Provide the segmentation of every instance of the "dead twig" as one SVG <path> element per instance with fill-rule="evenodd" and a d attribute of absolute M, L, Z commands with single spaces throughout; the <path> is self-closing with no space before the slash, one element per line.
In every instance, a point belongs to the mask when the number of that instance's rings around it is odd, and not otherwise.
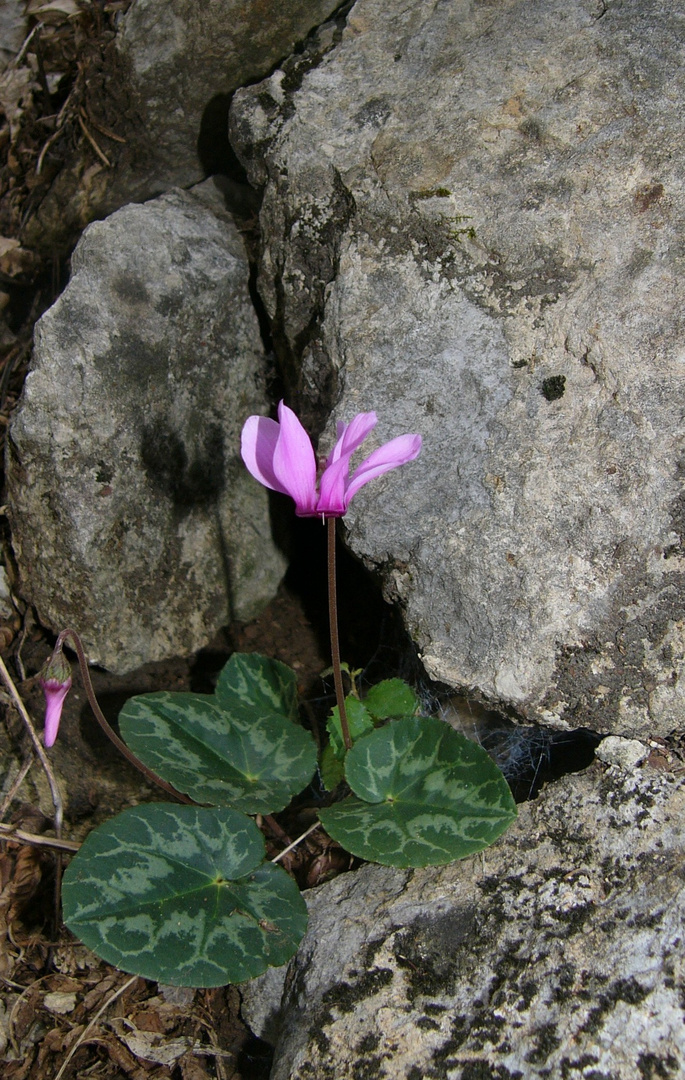
<path fill-rule="evenodd" d="M 5 797 L 3 801 L 2 807 L 0 807 L 0 820 L 4 817 L 12 802 L 18 790 L 33 764 L 34 758 L 30 755 L 20 769 Z M 0 831 L 4 826 L 0 825 Z"/>
<path fill-rule="evenodd" d="M 127 140 L 121 136 L 116 134 L 96 121 L 82 109 L 81 111 L 85 119 L 99 132 L 108 138 L 121 144 L 127 145 Z"/>
<path fill-rule="evenodd" d="M 37 160 L 35 172 L 37 176 L 41 174 L 44 159 L 47 152 L 50 147 L 62 133 L 62 128 L 58 126 L 54 133 L 51 135 L 43 146 Z"/>
<path fill-rule="evenodd" d="M 35 171 L 36 175 L 40 175 L 46 153 L 62 132 L 70 107 L 75 107 L 72 101 L 76 87 L 75 83 L 69 93 L 56 118 L 55 130 L 43 146 L 37 160 Z"/>
<path fill-rule="evenodd" d="M 25 609 L 22 620 L 22 629 L 17 649 L 15 655 L 15 665 L 19 674 L 22 683 L 26 682 L 26 673 L 21 654 L 23 648 L 25 643 L 29 628 L 29 619 L 30 609 L 27 605 Z"/>
<path fill-rule="evenodd" d="M 101 149 L 88 129 L 80 112 L 78 116 L 78 120 L 81 128 L 84 134 L 99 158 L 104 163 L 106 167 L 111 168 L 112 166 L 110 161 Z"/>
<path fill-rule="evenodd" d="M 33 39 L 42 29 L 44 24 L 40 21 L 31 30 L 17 54 L 11 62 L 9 66 L 13 68 L 17 68 L 23 59 Z"/>
<path fill-rule="evenodd" d="M 63 851 L 74 853 L 79 850 L 81 845 L 75 842 L 29 833 L 10 824 L 0 823 L 0 840 L 8 840 L 26 843 L 32 846 L 50 848 L 54 850 Z"/>
<path fill-rule="evenodd" d="M 276 863 L 297 846 L 313 832 L 317 829 L 322 827 L 320 822 L 316 822 L 311 826 L 287 847 L 270 860 L 272 863 Z"/>

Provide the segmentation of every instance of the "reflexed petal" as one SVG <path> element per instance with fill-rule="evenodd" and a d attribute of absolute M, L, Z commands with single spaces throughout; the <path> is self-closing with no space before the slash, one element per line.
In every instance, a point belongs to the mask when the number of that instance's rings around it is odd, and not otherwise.
<path fill-rule="evenodd" d="M 249 416 L 243 427 L 241 437 L 241 455 L 244 463 L 251 475 L 266 487 L 285 494 L 290 494 L 276 477 L 273 470 L 273 458 L 279 434 L 279 425 L 272 419 L 259 416 Z"/>
<path fill-rule="evenodd" d="M 273 457 L 273 473 L 280 486 L 278 490 L 284 491 L 294 499 L 296 506 L 296 513 L 300 516 L 315 514 L 317 497 L 316 486 L 316 461 L 310 438 L 294 412 L 281 402 L 278 409 L 280 424 L 280 429 Z"/>
<path fill-rule="evenodd" d="M 348 476 L 350 454 L 327 466 L 320 480 L 320 494 L 316 509 L 318 513 L 328 517 L 341 516 L 345 513 L 347 503 L 345 492 Z"/>
<path fill-rule="evenodd" d="M 371 480 L 418 457 L 421 450 L 422 440 L 419 434 L 407 434 L 398 437 L 385 444 L 371 454 L 355 471 L 347 487 L 346 494 L 347 505 L 360 488 Z"/>
<path fill-rule="evenodd" d="M 375 412 L 357 414 L 348 425 L 338 422 L 337 431 L 337 441 L 326 463 L 328 467 L 345 455 L 351 456 L 365 440 L 377 423 L 377 417 Z"/>

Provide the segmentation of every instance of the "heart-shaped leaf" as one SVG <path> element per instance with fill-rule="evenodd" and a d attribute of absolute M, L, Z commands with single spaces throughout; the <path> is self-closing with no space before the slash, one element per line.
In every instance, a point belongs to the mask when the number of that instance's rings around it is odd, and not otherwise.
<path fill-rule="evenodd" d="M 364 704 L 369 713 L 376 719 L 384 719 L 392 717 L 412 716 L 418 711 L 420 704 L 412 688 L 399 677 L 381 681 L 370 688 L 364 700 Z"/>
<path fill-rule="evenodd" d="M 123 738 L 137 756 L 151 769 L 197 802 L 215 805 L 229 805 L 251 814 L 270 814 L 282 809 L 308 784 L 316 768 L 316 747 L 311 734 L 282 715 L 258 713 L 253 716 L 246 707 L 234 711 L 226 702 L 226 697 L 174 692 L 158 692 L 130 698 L 120 713 L 119 722 Z"/>
<path fill-rule="evenodd" d="M 351 738 L 353 743 L 364 734 L 373 730 L 374 726 L 371 716 L 361 701 L 353 695 L 345 697 L 345 709 Z M 327 722 L 327 729 L 330 739 L 329 745 L 336 757 L 340 760 L 344 758 L 346 751 L 343 739 L 339 711 L 336 705 L 332 710 Z"/>
<path fill-rule="evenodd" d="M 215 692 L 215 698 L 218 704 L 237 718 L 241 717 L 252 721 L 255 717 L 277 715 L 296 723 L 299 717 L 297 679 L 294 671 L 281 662 L 256 654 L 234 653 L 220 673 Z"/>
<path fill-rule="evenodd" d="M 131 807 L 90 833 L 63 877 L 64 919 L 70 930 L 103 959 L 125 971 L 174 985 L 207 987 L 242 981 L 262 973 L 269 966 L 281 966 L 294 954 L 306 928 L 307 908 L 294 881 L 280 868 L 264 861 L 264 838 L 252 820 L 237 811 L 224 808 L 212 809 L 161 803 Z"/>
<path fill-rule="evenodd" d="M 338 758 L 335 753 L 332 746 L 329 744 L 321 751 L 320 768 L 320 772 L 322 783 L 327 791 L 332 792 L 344 778 L 344 762 L 342 758 Z"/>
<path fill-rule="evenodd" d="M 355 795 L 318 813 L 329 835 L 351 853 L 368 860 L 400 867 L 439 865 L 470 855 L 490 845 L 516 817 L 516 807 L 503 775 L 484 750 L 436 718 L 405 717 L 358 739 L 345 758 L 345 776 Z"/>

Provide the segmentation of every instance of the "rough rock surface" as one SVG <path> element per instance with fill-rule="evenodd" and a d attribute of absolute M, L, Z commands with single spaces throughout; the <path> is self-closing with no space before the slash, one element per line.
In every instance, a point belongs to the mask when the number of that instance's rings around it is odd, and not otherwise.
<path fill-rule="evenodd" d="M 135 0 L 124 17 L 117 38 L 117 49 L 131 72 L 131 94 L 142 117 L 149 142 L 145 184 L 188 186 L 203 179 L 197 148 L 203 112 L 213 96 L 230 93 L 243 84 L 264 76 L 338 6 L 340 0 L 292 0 L 287 4 L 265 3 L 261 0 L 215 0 L 201 5 L 194 0 L 174 0 L 160 4 L 159 0 Z"/>
<path fill-rule="evenodd" d="M 257 86 L 238 91 L 232 107 L 231 138 L 255 185 L 264 186 L 260 285 L 294 397 L 310 423 L 334 406 L 336 418 L 375 408 L 379 414 L 378 440 L 416 429 L 426 437 L 420 461 L 359 493 L 346 519 L 351 547 L 383 575 L 388 596 L 401 602 L 431 677 L 515 706 L 533 719 L 631 735 L 673 730 L 685 706 L 683 591 L 682 333 L 683 280 L 682 8 L 676 1 L 518 0 L 390 5 L 383 0 L 356 0 L 342 37 L 312 69 L 305 56 Z"/>
<path fill-rule="evenodd" d="M 86 140 L 81 144 L 81 154 L 68 156 L 45 198 L 22 231 L 25 245 L 50 257 L 56 249 L 65 253 L 86 224 L 132 201 L 143 201 L 174 188 L 194 186 L 209 174 L 229 172 L 236 159 L 226 160 L 228 101 L 236 87 L 263 77 L 337 7 L 341 0 L 289 0 L 288 4 L 256 0 L 135 0 L 121 19 L 115 36 L 87 76 L 95 101 L 92 107 L 105 128 L 113 130 L 119 141 L 104 140 L 111 168 L 105 167 Z M 241 182 L 232 195 L 238 206 L 250 189 Z"/>
<path fill-rule="evenodd" d="M 119 673 L 149 661 L 198 650 L 232 617 L 249 618 L 271 597 L 285 566 L 271 539 L 266 491 L 250 479 L 239 459 L 239 432 L 246 415 L 264 410 L 263 355 L 258 325 L 248 292 L 248 268 L 241 239 L 210 180 L 192 193 L 173 192 L 143 206 L 131 205 L 88 229 L 74 252 L 70 285 L 37 325 L 33 363 L 10 433 L 8 482 L 14 547 L 24 596 L 36 606 L 41 620 L 56 631 L 70 624 L 82 634 L 91 659 Z"/>
<path fill-rule="evenodd" d="M 4 71 L 9 63 L 17 54 L 27 34 L 27 20 L 23 0 L 3 0 L 0 10 L 0 72 Z"/>
<path fill-rule="evenodd" d="M 272 1080 L 358 1080 L 365 1077 L 393 1080 L 543 1080 L 638 1080 L 682 1077 L 685 1066 L 683 923 L 685 916 L 685 783 L 649 767 L 625 770 L 596 764 L 586 773 L 548 786 L 536 802 L 523 805 L 516 825 L 485 853 L 446 867 L 408 872 L 368 865 L 309 894 L 310 922 L 306 937 L 287 971 L 282 1014 L 277 1018 L 278 992 L 272 985 L 270 1016 L 262 979 L 244 987 L 244 1014 L 266 1037 L 277 1038 Z"/>

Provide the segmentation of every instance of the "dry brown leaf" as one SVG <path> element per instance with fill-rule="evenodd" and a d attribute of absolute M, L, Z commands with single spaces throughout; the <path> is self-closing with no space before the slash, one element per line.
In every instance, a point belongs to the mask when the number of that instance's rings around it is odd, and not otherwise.
<path fill-rule="evenodd" d="M 10 138 L 13 143 L 18 135 L 21 120 L 24 112 L 29 105 L 32 91 L 39 88 L 34 78 L 32 71 L 27 67 L 14 68 L 10 66 L 0 75 L 0 106 L 6 117 L 10 127 Z"/>
<path fill-rule="evenodd" d="M 20 243 L 16 239 L 0 237 L 0 271 L 6 275 L 12 277 L 20 276 L 31 272 L 37 266 L 37 259 L 33 253 L 21 247 Z"/>
<path fill-rule="evenodd" d="M 170 1031 L 181 1023 L 187 1018 L 188 1010 L 182 1010 L 178 1006 L 161 1001 L 159 997 L 154 997 L 145 1002 L 144 1006 L 138 1010 L 133 1010 L 129 1015 L 130 1020 L 139 1030 L 151 1032 L 166 1033 Z"/>
<path fill-rule="evenodd" d="M 57 974 L 46 979 L 44 985 L 48 992 L 58 992 L 69 993 L 74 992 L 78 993 L 84 991 L 84 984 L 83 980 L 77 980 L 67 975 Z"/>
<path fill-rule="evenodd" d="M 39 1061 L 43 1060 L 47 1053 L 60 1053 L 66 1048 L 66 1044 L 72 1032 L 66 1032 L 59 1028 L 53 1028 L 44 1035 L 39 1053 Z"/>
<path fill-rule="evenodd" d="M 87 1040 L 86 1041 L 105 1048 L 112 1062 L 120 1068 L 132 1080 L 149 1080 L 147 1070 L 139 1065 L 134 1056 L 113 1034 L 107 1037 Z"/>
<path fill-rule="evenodd" d="M 8 1062 L 3 1062 L 3 1080 L 26 1080 L 32 1069 L 35 1054 L 31 1053 L 22 1059 Z"/>
<path fill-rule="evenodd" d="M 5 850 L 0 853 L 0 894 L 2 894 L 9 883 L 11 879 L 14 863 L 13 857 Z"/>
<path fill-rule="evenodd" d="M 40 849 L 25 845 L 20 848 L 17 854 L 10 888 L 10 903 L 7 916 L 10 929 L 27 905 L 34 897 L 41 883 L 45 856 L 41 853 Z"/>
<path fill-rule="evenodd" d="M 104 978 L 92 989 L 86 994 L 83 1000 L 83 1006 L 86 1012 L 97 1009 L 116 984 L 117 980 L 117 975 L 109 975 Z"/>
<path fill-rule="evenodd" d="M 177 1063 L 181 1070 L 183 1080 L 209 1080 L 210 1076 L 205 1067 L 201 1059 L 197 1057 L 194 1053 L 188 1052 L 180 1058 Z"/>
<path fill-rule="evenodd" d="M 73 1012 L 76 1006 L 77 1000 L 77 993 L 71 992 L 54 991 L 46 993 L 43 999 L 43 1007 L 50 1013 L 58 1016 L 67 1015 Z"/>
<path fill-rule="evenodd" d="M 145 1061 L 150 1061 L 160 1065 L 173 1066 L 179 1058 L 193 1048 L 194 1040 L 184 1037 L 180 1037 L 173 1039 L 164 1039 L 159 1033 L 142 1031 L 124 1017 L 116 1017 L 109 1021 L 109 1025 L 116 1033 L 119 1038 L 133 1054 Z"/>
<path fill-rule="evenodd" d="M 27 15 L 32 15 L 38 18 L 47 25 L 58 25 L 81 13 L 81 9 L 75 0 L 39 0 L 31 0 L 26 10 Z"/>

